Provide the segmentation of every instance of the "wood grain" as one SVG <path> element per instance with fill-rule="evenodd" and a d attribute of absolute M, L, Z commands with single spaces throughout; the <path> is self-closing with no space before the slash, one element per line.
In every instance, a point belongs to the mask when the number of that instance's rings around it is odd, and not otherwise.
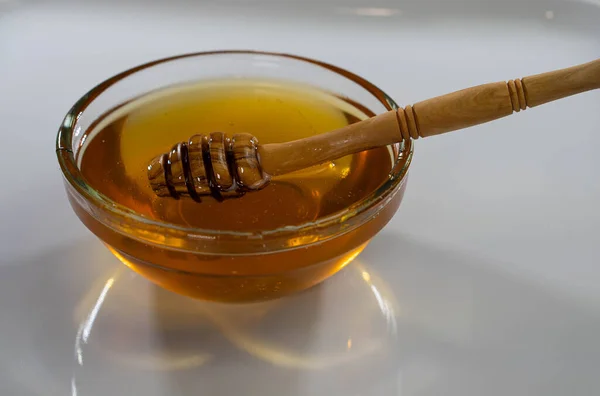
<path fill-rule="evenodd" d="M 415 117 L 418 121 L 415 126 L 416 130 L 410 132 L 410 137 L 426 137 L 448 132 L 453 130 L 462 129 L 509 115 L 513 112 L 513 106 L 506 81 L 477 86 L 452 93 L 417 103 L 413 107 L 413 111 L 416 115 Z"/>
<path fill-rule="evenodd" d="M 330 132 L 289 142 L 263 145 L 258 145 L 258 153 L 261 167 L 266 174 L 273 176 L 292 172 L 345 156 L 350 154 L 385 145 L 402 140 L 396 115 L 394 111 L 390 111 L 365 120 Z"/>
<path fill-rule="evenodd" d="M 398 110 L 400 118 L 408 120 L 401 122 L 401 134 L 405 138 L 427 137 L 466 128 L 501 118 L 522 110 L 573 95 L 600 88 L 600 59 L 581 65 L 518 79 L 485 84 L 465 89 L 417 103 Z M 414 118 L 416 122 L 410 122 Z"/>
<path fill-rule="evenodd" d="M 591 90 L 600 88 L 600 60 L 595 60 L 584 64 L 564 69 L 526 77 L 522 79 L 526 99 L 528 107 L 533 107 L 559 99 Z"/>

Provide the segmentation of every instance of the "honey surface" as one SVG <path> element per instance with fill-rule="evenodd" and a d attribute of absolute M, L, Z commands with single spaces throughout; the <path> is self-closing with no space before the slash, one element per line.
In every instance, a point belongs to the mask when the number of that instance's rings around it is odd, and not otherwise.
<path fill-rule="evenodd" d="M 248 193 L 242 197 L 219 202 L 210 197 L 203 197 L 201 204 L 190 199 L 159 198 L 152 192 L 147 177 L 147 165 L 152 158 L 167 151 L 176 143 L 198 133 L 207 134 L 218 130 L 230 135 L 243 132 L 255 135 L 260 144 L 288 141 L 326 132 L 371 116 L 344 100 L 315 89 L 274 81 L 228 80 L 207 82 L 174 88 L 140 98 L 107 114 L 88 132 L 78 156 L 81 171 L 89 184 L 105 196 L 147 217 L 171 223 L 208 229 L 241 231 L 264 230 L 309 222 L 344 209 L 367 196 L 385 181 L 392 165 L 392 158 L 387 148 L 378 148 L 342 158 L 338 160 L 275 178 L 262 190 Z"/>

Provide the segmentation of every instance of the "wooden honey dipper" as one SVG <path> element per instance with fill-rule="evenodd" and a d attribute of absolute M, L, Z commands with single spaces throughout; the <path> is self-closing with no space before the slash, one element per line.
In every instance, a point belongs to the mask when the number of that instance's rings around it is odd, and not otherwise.
<path fill-rule="evenodd" d="M 190 197 L 199 201 L 201 196 L 210 195 L 218 199 L 239 196 L 247 191 L 258 190 L 267 185 L 271 177 L 296 171 L 358 152 L 399 142 L 406 139 L 418 139 L 461 129 L 488 122 L 525 109 L 591 90 L 600 88 L 600 58 L 588 63 L 514 80 L 486 84 L 468 88 L 384 113 L 330 132 L 289 142 L 259 145 L 256 138 L 248 134 L 235 134 L 230 138 L 219 132 L 203 135 L 194 135 L 186 142 L 179 142 L 168 152 L 153 159 L 148 167 L 148 179 L 156 195 L 163 197 Z"/>

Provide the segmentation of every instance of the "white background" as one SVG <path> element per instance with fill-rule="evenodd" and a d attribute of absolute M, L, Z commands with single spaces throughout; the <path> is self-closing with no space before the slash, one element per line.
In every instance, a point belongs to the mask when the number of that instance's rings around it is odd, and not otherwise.
<path fill-rule="evenodd" d="M 2 182 L 0 201 L 0 395 L 189 395 L 269 394 L 280 395 L 531 395 L 598 394 L 600 383 L 597 373 L 600 363 L 600 208 L 600 92 L 591 92 L 533 109 L 493 123 L 416 142 L 408 189 L 399 212 L 354 264 L 314 291 L 273 303 L 240 307 L 226 307 L 194 302 L 160 291 L 126 269 L 79 223 L 66 200 L 53 146 L 58 126 L 69 107 L 92 86 L 120 71 L 146 61 L 180 53 L 213 49 L 251 49 L 290 52 L 337 64 L 373 81 L 402 105 L 480 83 L 506 80 L 586 62 L 600 57 L 600 3 L 593 1 L 329 1 L 81 2 L 0 0 L 0 121 Z"/>

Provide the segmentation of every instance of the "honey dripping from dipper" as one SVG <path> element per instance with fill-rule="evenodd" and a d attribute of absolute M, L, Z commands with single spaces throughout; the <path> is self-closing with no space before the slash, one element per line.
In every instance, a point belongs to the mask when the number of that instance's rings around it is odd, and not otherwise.
<path fill-rule="evenodd" d="M 163 90 L 143 96 L 102 116 L 86 133 L 78 160 L 83 175 L 91 186 L 106 197 L 150 219 L 188 227 L 219 230 L 250 231 L 298 225 L 341 211 L 362 200 L 385 182 L 396 158 L 389 148 L 381 147 L 340 158 L 334 161 L 272 178 L 261 171 L 255 148 L 257 144 L 282 143 L 324 133 L 373 116 L 372 112 L 345 99 L 311 87 L 278 81 L 241 79 L 208 81 Z"/>

